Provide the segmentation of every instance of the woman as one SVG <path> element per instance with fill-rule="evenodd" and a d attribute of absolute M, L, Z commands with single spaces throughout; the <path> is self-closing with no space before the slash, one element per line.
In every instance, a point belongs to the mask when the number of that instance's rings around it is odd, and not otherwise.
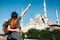
<path fill-rule="evenodd" d="M 13 13 L 12 11 L 11 19 L 9 21 L 8 29 L 9 33 L 7 39 L 9 40 L 20 40 L 21 39 L 20 36 L 19 23 L 19 22 L 21 18 L 22 17 L 18 18 L 17 19 L 18 15 L 15 11 Z M 20 39 L 18 39 L 18 38 L 19 38 Z"/>
<path fill-rule="evenodd" d="M 20 23 L 19 22 L 26 12 L 31 5 L 30 3 L 27 8 L 22 12 L 21 16 L 18 17 L 18 16 L 17 12 L 14 11 L 13 13 L 12 11 L 11 18 L 9 21 L 9 24 L 7 30 L 8 28 L 9 34 L 8 32 L 7 40 L 21 40 L 21 30 L 19 29 L 20 27 Z"/>

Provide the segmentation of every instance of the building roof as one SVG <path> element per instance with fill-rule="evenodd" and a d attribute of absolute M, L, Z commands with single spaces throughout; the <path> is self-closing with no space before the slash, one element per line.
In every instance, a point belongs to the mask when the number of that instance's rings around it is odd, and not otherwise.
<path fill-rule="evenodd" d="M 60 25 L 54 24 L 48 26 L 56 26 L 60 27 Z"/>

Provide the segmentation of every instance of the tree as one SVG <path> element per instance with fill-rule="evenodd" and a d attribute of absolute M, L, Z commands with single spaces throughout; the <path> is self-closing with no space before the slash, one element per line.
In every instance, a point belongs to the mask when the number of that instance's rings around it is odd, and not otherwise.
<path fill-rule="evenodd" d="M 25 38 L 25 33 L 22 32 L 22 39 L 24 40 Z"/>
<path fill-rule="evenodd" d="M 60 30 L 56 30 L 56 29 L 52 31 L 52 36 L 53 40 L 60 40 Z"/>
<path fill-rule="evenodd" d="M 39 37 L 40 32 L 39 34 L 40 31 L 34 28 L 30 29 L 29 29 L 26 35 L 27 35 L 27 38 L 32 39 L 38 39 Z"/>
<path fill-rule="evenodd" d="M 60 40 L 60 30 L 56 30 L 56 29 L 51 31 L 47 29 L 45 30 L 38 30 L 34 28 L 30 29 L 29 28 L 28 32 L 27 32 L 24 34 L 23 35 L 27 35 L 27 38 L 29 39 L 33 39 L 46 40 Z M 24 38 L 25 36 L 22 37 Z"/>
<path fill-rule="evenodd" d="M 40 36 L 39 40 L 52 40 L 51 36 L 52 38 L 52 36 L 50 31 L 48 30 L 42 30 L 41 29 Z"/>

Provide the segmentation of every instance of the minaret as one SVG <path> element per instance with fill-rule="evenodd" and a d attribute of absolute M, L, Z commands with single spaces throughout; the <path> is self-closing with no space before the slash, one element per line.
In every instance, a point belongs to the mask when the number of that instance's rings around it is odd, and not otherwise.
<path fill-rule="evenodd" d="M 44 17 L 46 18 L 47 17 L 46 12 L 47 12 L 46 9 L 46 0 L 44 0 Z"/>
<path fill-rule="evenodd" d="M 58 26 L 58 11 L 56 7 L 56 23 Z"/>
<path fill-rule="evenodd" d="M 46 0 L 44 0 L 44 19 L 45 23 L 44 24 L 44 28 L 47 28 L 48 27 L 47 22 L 47 16 L 46 12 L 47 14 L 46 5 Z"/>

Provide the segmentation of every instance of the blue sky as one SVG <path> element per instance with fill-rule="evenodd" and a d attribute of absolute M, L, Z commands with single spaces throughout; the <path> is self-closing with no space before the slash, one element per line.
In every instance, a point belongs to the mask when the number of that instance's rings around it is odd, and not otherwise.
<path fill-rule="evenodd" d="M 0 0 L 0 31 L 1 33 L 3 22 L 4 24 L 5 19 L 10 19 L 11 13 L 13 11 L 15 11 L 20 15 L 22 11 L 22 8 L 24 10 L 27 6 L 30 2 L 31 3 L 31 7 L 30 8 L 26 13 L 23 18 L 24 18 L 24 24 L 28 23 L 30 18 L 34 18 L 35 15 L 39 13 L 40 13 L 42 16 L 44 11 L 43 10 L 43 4 L 44 0 Z M 55 14 L 56 7 L 58 9 L 58 13 L 59 19 L 60 20 L 60 7 L 59 3 L 60 5 L 60 0 L 46 0 L 47 12 L 47 16 L 49 19 L 51 21 L 55 23 L 56 19 Z M 60 25 L 60 21 L 59 22 Z"/>

